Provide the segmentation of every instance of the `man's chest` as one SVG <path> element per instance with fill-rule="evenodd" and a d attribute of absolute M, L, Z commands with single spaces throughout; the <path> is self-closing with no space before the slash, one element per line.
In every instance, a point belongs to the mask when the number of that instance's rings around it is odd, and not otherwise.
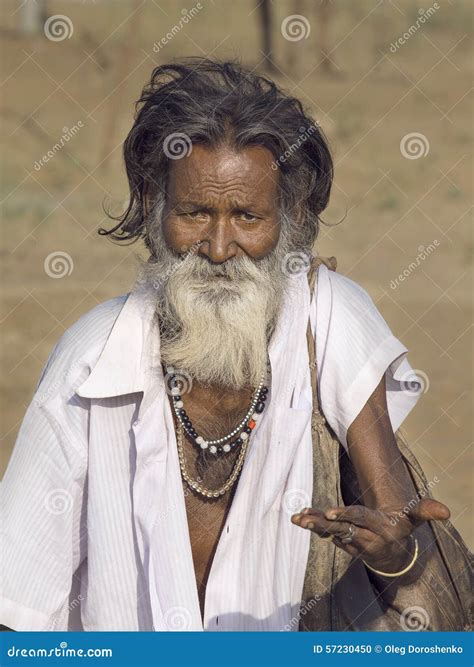
<path fill-rule="evenodd" d="M 221 498 L 209 498 L 193 491 L 183 482 L 187 519 L 196 578 L 202 609 L 206 586 L 215 552 L 231 506 L 237 481 Z M 213 394 L 188 396 L 186 402 L 187 410 L 199 434 L 208 439 L 221 437 L 232 428 L 248 407 L 246 397 L 234 401 L 228 406 L 219 393 L 215 392 Z M 210 490 L 220 488 L 230 476 L 237 459 L 238 451 L 214 456 L 208 449 L 203 451 L 188 438 L 183 438 L 183 453 L 190 476 L 204 488 Z"/>
<path fill-rule="evenodd" d="M 185 486 L 184 491 L 188 528 L 201 610 L 203 613 L 206 587 L 215 553 L 232 503 L 232 494 L 228 494 L 217 500 L 210 500 L 196 496 Z"/>

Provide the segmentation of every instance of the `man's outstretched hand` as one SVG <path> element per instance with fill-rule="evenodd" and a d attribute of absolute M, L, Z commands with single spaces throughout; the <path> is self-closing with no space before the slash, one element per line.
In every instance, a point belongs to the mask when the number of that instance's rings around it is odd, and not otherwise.
<path fill-rule="evenodd" d="M 413 548 L 410 536 L 414 529 L 427 521 L 446 520 L 450 518 L 450 510 L 443 503 L 430 499 L 421 499 L 412 507 L 373 510 L 361 505 L 331 508 L 324 511 L 313 508 L 307 508 L 291 517 L 292 522 L 299 526 L 313 531 L 323 538 L 332 538 L 335 545 L 343 549 L 353 556 L 362 558 L 366 563 L 375 569 L 389 573 L 401 571 L 409 564 L 413 554 Z M 345 543 L 341 540 L 352 536 L 352 541 Z"/>

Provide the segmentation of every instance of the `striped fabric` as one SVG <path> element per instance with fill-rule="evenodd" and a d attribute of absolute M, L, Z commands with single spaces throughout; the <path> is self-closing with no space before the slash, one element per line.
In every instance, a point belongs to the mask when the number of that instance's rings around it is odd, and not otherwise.
<path fill-rule="evenodd" d="M 204 620 L 200 614 L 173 423 L 159 358 L 159 341 L 152 298 L 140 289 L 95 307 L 64 334 L 52 352 L 26 414 L 2 486 L 2 518 L 0 622 L 16 630 L 259 630 L 295 630 L 309 547 L 309 533 L 290 523 L 290 515 L 309 504 L 312 492 L 311 391 L 305 328 L 309 317 L 316 331 L 322 409 L 344 445 L 347 429 L 386 372 L 389 414 L 395 430 L 415 404 L 420 393 L 402 391 L 400 382 L 411 370 L 406 357 L 407 350 L 392 334 L 365 291 L 351 281 L 322 267 L 320 271 L 318 298 L 311 303 L 305 274 L 294 277 L 269 348 L 272 378 L 267 407 L 257 425 L 227 521 L 222 532 L 207 585 Z"/>

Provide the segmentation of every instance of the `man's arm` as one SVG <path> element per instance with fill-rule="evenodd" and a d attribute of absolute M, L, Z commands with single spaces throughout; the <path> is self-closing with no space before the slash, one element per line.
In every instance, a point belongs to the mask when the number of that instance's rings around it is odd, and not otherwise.
<path fill-rule="evenodd" d="M 447 520 L 450 515 L 449 509 L 441 503 L 428 499 L 420 499 L 406 468 L 397 445 L 388 414 L 386 399 L 385 377 L 383 377 L 364 407 L 350 427 L 347 434 L 348 450 L 357 475 L 361 494 L 359 504 L 336 508 L 310 508 L 292 518 L 293 522 L 302 527 L 311 529 L 324 537 L 333 536 L 335 544 L 355 557 L 360 557 L 373 568 L 382 572 L 392 573 L 402 571 L 414 558 L 414 541 L 410 537 L 413 532 L 419 542 L 419 553 L 424 554 L 424 543 L 429 537 L 428 531 L 417 529 L 428 520 Z M 423 559 L 420 555 L 412 571 L 396 580 L 400 584 L 411 581 L 423 568 Z M 353 530 L 353 540 L 349 543 L 342 543 L 340 539 Z"/>
<path fill-rule="evenodd" d="M 73 445 L 56 421 L 47 416 L 46 411 L 36 398 L 32 400 L 24 419 L 1 488 L 2 520 L 2 565 L 0 579 L 0 623 L 4 624 L 4 629 L 25 630 L 46 630 L 56 626 L 56 620 L 67 603 L 73 577 L 84 555 L 85 519 L 83 508 L 83 496 L 86 469 L 85 458 L 80 450 L 80 434 Z"/>

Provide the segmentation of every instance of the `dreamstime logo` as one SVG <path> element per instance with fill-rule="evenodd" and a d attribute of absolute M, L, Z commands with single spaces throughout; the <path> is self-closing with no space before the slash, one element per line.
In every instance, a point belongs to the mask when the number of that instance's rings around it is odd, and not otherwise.
<path fill-rule="evenodd" d="M 428 628 L 430 619 L 428 613 L 423 607 L 417 606 L 413 606 L 411 607 L 407 607 L 400 616 L 400 624 L 404 631 L 423 631 Z"/>
<path fill-rule="evenodd" d="M 428 481 L 426 485 L 418 490 L 414 498 L 411 499 L 405 507 L 401 510 L 396 512 L 396 513 L 390 520 L 390 524 L 395 527 L 399 521 L 409 515 L 412 509 L 417 506 L 421 499 L 422 499 L 426 496 L 430 497 L 430 492 L 433 487 L 440 481 L 438 477 L 434 476 L 433 480 Z"/>
<path fill-rule="evenodd" d="M 178 160 L 191 154 L 192 150 L 192 142 L 189 136 L 184 133 L 176 132 L 177 133 L 172 133 L 166 137 L 163 143 L 163 149 L 165 154 L 169 159 Z"/>
<path fill-rule="evenodd" d="M 436 239 L 435 239 L 426 246 L 422 245 L 418 246 L 418 254 L 415 259 L 402 272 L 397 278 L 391 280 L 390 285 L 391 289 L 394 290 L 407 278 L 419 267 L 422 261 L 426 260 L 429 255 L 438 247 L 440 246 L 440 242 Z"/>
<path fill-rule="evenodd" d="M 75 374 L 79 372 L 87 365 L 81 357 L 69 365 L 65 373 L 61 374 L 52 382 L 48 382 L 43 378 L 32 400 L 38 406 L 42 405 L 56 393 L 68 381 L 68 377 L 71 377 L 73 373 Z"/>
<path fill-rule="evenodd" d="M 282 261 L 281 270 L 287 277 L 304 273 L 308 273 L 311 265 L 311 258 L 309 254 L 302 252 L 295 252 L 286 253 Z"/>
<path fill-rule="evenodd" d="M 171 365 L 166 368 L 167 372 L 165 378 L 166 392 L 170 395 L 182 395 L 191 391 L 192 387 L 192 379 L 190 374 L 185 371 L 174 369 Z"/>
<path fill-rule="evenodd" d="M 283 509 L 289 516 L 300 512 L 305 508 L 311 506 L 311 500 L 307 492 L 302 489 L 291 489 L 286 491 L 282 499 L 282 505 Z"/>
<path fill-rule="evenodd" d="M 402 376 L 400 380 L 401 389 L 403 393 L 411 394 L 411 395 L 420 393 L 425 394 L 429 390 L 430 384 L 428 375 L 424 372 L 418 369 L 411 369 Z"/>
<path fill-rule="evenodd" d="M 391 43 L 390 50 L 393 54 L 414 35 L 436 12 L 440 7 L 437 1 L 432 6 L 426 10 L 422 8 L 418 9 L 419 16 L 413 25 L 412 24 L 406 32 L 394 42 Z"/>
<path fill-rule="evenodd" d="M 164 615 L 164 621 L 169 631 L 187 631 L 191 625 L 191 621 L 192 619 L 190 611 L 186 608 L 177 606 L 178 607 L 172 607 L 167 610 Z"/>
<path fill-rule="evenodd" d="M 291 618 L 289 622 L 283 627 L 281 631 L 291 631 L 297 628 L 302 617 L 304 617 L 322 598 L 317 594 L 303 603 L 300 607 L 297 614 Z"/>
<path fill-rule="evenodd" d="M 414 160 L 427 156 L 429 152 L 430 146 L 429 142 L 426 136 L 421 133 L 413 132 L 405 135 L 400 142 L 400 149 L 402 156 L 407 159 Z"/>
<path fill-rule="evenodd" d="M 294 42 L 309 38 L 311 30 L 310 21 L 304 16 L 296 14 L 288 16 L 282 21 L 281 28 L 281 33 L 284 38 L 289 41 Z"/>
<path fill-rule="evenodd" d="M 199 2 L 189 10 L 185 9 L 180 10 L 182 15 L 178 22 L 170 28 L 166 34 L 159 41 L 154 43 L 153 50 L 156 53 L 170 42 L 183 28 L 193 18 L 203 9 L 203 5 Z"/>
<path fill-rule="evenodd" d="M 35 170 L 38 171 L 48 162 L 54 157 L 56 153 L 60 151 L 65 144 L 70 141 L 72 137 L 74 137 L 77 132 L 84 127 L 84 123 L 80 120 L 70 128 L 66 127 L 67 126 L 63 127 L 63 133 L 60 138 L 59 142 L 56 142 L 50 150 L 39 160 L 35 161 L 34 166 Z"/>
<path fill-rule="evenodd" d="M 70 612 L 79 607 L 81 602 L 85 600 L 85 598 L 82 594 L 78 594 L 78 596 L 71 601 L 67 607 Z M 48 629 L 50 631 L 56 630 L 58 624 L 60 620 L 59 618 L 52 619 L 52 621 Z M 61 648 L 67 648 L 67 642 L 61 642 Z"/>
<path fill-rule="evenodd" d="M 300 147 L 313 133 L 317 131 L 318 122 L 316 122 L 315 125 L 311 125 L 307 128 L 303 127 L 299 128 L 300 134 L 296 142 L 292 143 L 289 148 L 284 151 L 277 159 L 272 162 L 271 167 L 273 171 L 277 170 L 279 166 L 283 163 L 285 163 L 288 158 L 292 156 L 295 151 L 300 148 Z"/>
<path fill-rule="evenodd" d="M 161 290 L 164 285 L 167 281 L 179 267 L 183 263 L 187 261 L 192 256 L 197 254 L 202 241 L 197 241 L 188 247 L 184 246 L 181 247 L 181 254 L 178 261 L 164 272 L 159 279 L 155 278 L 148 283 L 156 290 Z M 137 278 L 137 284 L 143 284 L 147 282 L 146 274 L 142 271 Z"/>
<path fill-rule="evenodd" d="M 72 37 L 74 30 L 72 20 L 67 16 L 59 14 L 48 17 L 44 25 L 44 32 L 46 36 L 50 41 L 58 42 Z"/>
<path fill-rule="evenodd" d="M 44 500 L 44 506 L 49 514 L 58 515 L 66 513 L 72 508 L 72 497 L 70 493 L 64 489 L 59 488 L 51 491 L 47 494 Z"/>
<path fill-rule="evenodd" d="M 52 278 L 59 279 L 71 275 L 74 265 L 72 258 L 68 253 L 61 251 L 56 251 L 51 253 L 45 258 L 44 265 L 44 269 L 47 275 Z"/>

